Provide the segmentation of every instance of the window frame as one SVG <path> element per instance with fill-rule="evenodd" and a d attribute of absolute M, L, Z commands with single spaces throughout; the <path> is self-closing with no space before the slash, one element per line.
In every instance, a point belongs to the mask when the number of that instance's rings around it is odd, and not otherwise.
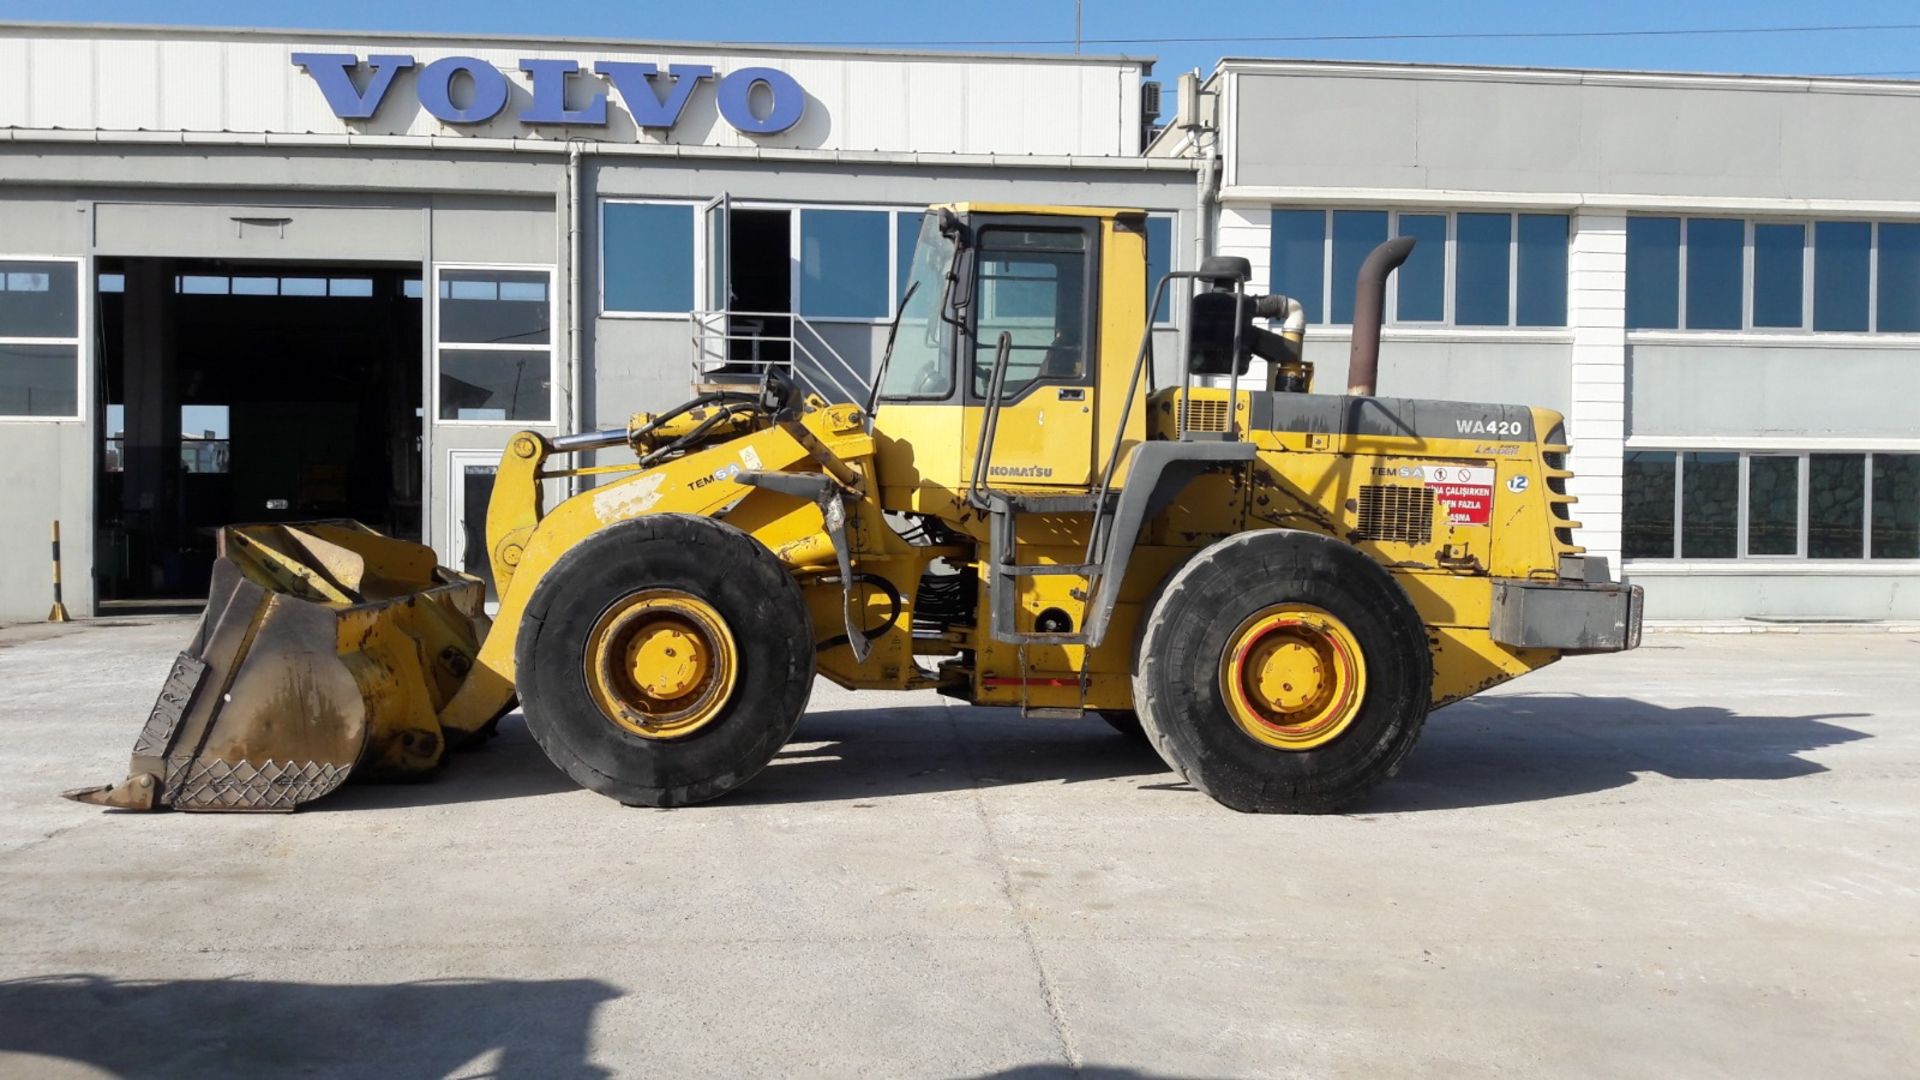
<path fill-rule="evenodd" d="M 598 200 L 596 268 L 597 311 L 600 317 L 616 319 L 685 321 L 693 311 L 701 310 L 706 239 L 701 216 L 704 201 L 695 199 L 636 196 L 601 196 Z M 606 213 L 608 205 L 645 205 L 684 206 L 690 209 L 693 259 L 690 271 L 693 275 L 692 302 L 688 310 L 679 312 L 617 309 L 609 309 L 606 296 L 607 275 L 606 268 L 607 238 Z"/>
<path fill-rule="evenodd" d="M 1628 451 L 1666 452 L 1674 454 L 1674 498 L 1671 554 L 1667 556 L 1640 556 L 1622 561 L 1625 572 L 1717 568 L 1727 570 L 1797 567 L 1819 572 L 1842 569 L 1897 571 L 1920 570 L 1920 558 L 1874 558 L 1872 552 L 1874 458 L 1879 455 L 1902 456 L 1920 453 L 1920 449 L 1864 449 L 1855 445 L 1824 446 L 1738 447 L 1706 444 L 1696 441 L 1665 441 L 1629 442 Z M 1727 558 L 1684 557 L 1682 553 L 1687 454 L 1701 452 L 1737 453 L 1738 457 L 1737 554 Z M 1859 556 L 1814 558 L 1810 553 L 1812 455 L 1855 454 L 1861 457 L 1861 548 Z M 1754 457 L 1784 457 L 1797 461 L 1796 553 L 1789 555 L 1752 554 L 1749 549 L 1750 510 L 1749 505 L 1750 463 Z"/>
<path fill-rule="evenodd" d="M 1443 267 L 1443 317 L 1440 321 L 1398 319 L 1399 273 L 1388 276 L 1383 325 L 1391 329 L 1504 334 L 1565 334 L 1571 330 L 1573 268 L 1571 253 L 1576 224 L 1573 208 L 1384 207 L 1369 205 L 1331 207 L 1278 203 L 1267 205 L 1267 211 L 1314 212 L 1322 213 L 1321 294 L 1317 302 L 1323 315 L 1331 315 L 1336 284 L 1333 273 L 1333 215 L 1336 211 L 1383 210 L 1388 214 L 1387 238 L 1401 236 L 1401 216 L 1442 217 L 1445 223 Z M 1457 319 L 1458 218 L 1461 213 L 1508 217 L 1506 322 L 1502 324 L 1461 324 Z M 1568 267 L 1563 286 L 1567 291 L 1567 319 L 1559 326 L 1518 323 L 1520 224 L 1521 216 L 1564 217 L 1568 222 Z M 1268 218 L 1268 289 L 1280 287 L 1272 279 L 1272 221 Z M 1326 329 L 1350 329 L 1352 324 L 1322 321 L 1311 324 Z"/>
<path fill-rule="evenodd" d="M 492 449 L 454 448 L 446 451 L 448 464 L 447 483 L 448 488 L 446 528 L 448 540 L 445 565 L 458 569 L 464 568 L 467 553 L 464 521 L 466 506 L 464 475 L 467 468 L 495 468 L 497 473 L 501 455 Z M 499 602 L 498 598 L 485 601 L 485 609 L 490 616 L 497 613 Z M 481 552 L 482 556 L 490 562 L 490 552 Z M 498 583 L 491 583 L 497 596 L 499 591 Z"/>
<path fill-rule="evenodd" d="M 93 293 L 97 286 L 90 256 L 17 254 L 0 254 L 0 273 L 4 273 L 8 263 L 67 263 L 75 266 L 75 334 L 68 337 L 0 336 L 0 345 L 47 346 L 70 346 L 74 348 L 75 378 L 75 411 L 70 415 L 26 415 L 0 412 L 0 424 L 57 423 L 88 422 L 91 398 L 88 379 L 93 319 Z"/>
<path fill-rule="evenodd" d="M 1180 324 L 1184 295 L 1179 278 L 1169 283 L 1163 319 L 1150 319 L 1150 327 L 1154 329 L 1176 329 Z M 1150 220 L 1158 219 L 1169 221 L 1169 232 L 1167 270 L 1176 273 L 1180 268 L 1181 237 L 1180 232 L 1180 214 L 1168 211 L 1148 211 L 1145 216 Z M 1146 303 L 1151 303 L 1157 281 L 1149 280 L 1146 284 Z M 1148 245 L 1150 253 L 1151 236 L 1143 230 L 1143 243 Z"/>
<path fill-rule="evenodd" d="M 898 256 L 900 208 L 884 205 L 823 203 L 796 203 L 789 210 L 789 243 L 791 315 L 810 323 L 857 325 L 885 325 L 891 322 L 893 312 L 897 309 L 900 293 Z M 874 316 L 842 316 L 810 315 L 805 312 L 803 235 L 802 224 L 804 213 L 809 210 L 884 213 L 887 220 L 887 237 L 885 247 L 886 300 L 882 314 Z M 736 201 L 733 206 L 743 209 L 773 209 L 777 207 Z"/>
<path fill-rule="evenodd" d="M 435 262 L 429 265 L 426 294 L 432 301 L 426 314 L 432 352 L 427 414 L 432 424 L 468 428 L 557 428 L 561 423 L 561 380 L 559 346 L 565 331 L 560 318 L 557 289 L 558 267 L 549 264 L 456 262 Z M 544 346 L 489 343 L 444 342 L 441 338 L 441 282 L 445 271 L 544 273 L 547 278 L 549 317 L 549 340 Z M 455 351 L 492 351 L 531 353 L 544 348 L 549 364 L 549 417 L 543 420 L 443 418 L 440 411 L 441 356 L 450 348 Z"/>
<path fill-rule="evenodd" d="M 978 357 L 984 346 L 979 333 L 985 305 L 979 293 L 979 255 L 988 250 L 984 237 L 991 231 L 1036 231 L 1081 234 L 1087 246 L 1079 253 L 1082 267 L 1082 371 L 1076 376 L 1047 376 L 1037 373 L 1010 396 L 1003 390 L 1000 405 L 1013 405 L 1044 389 L 1063 387 L 1094 387 L 1098 378 L 1101 342 L 1102 295 L 1098 274 L 1105 255 L 1102 231 L 1095 219 L 1075 217 L 1051 217 L 1036 223 L 1026 215 L 978 214 L 969 222 L 974 240 L 966 249 L 968 261 L 963 278 L 971 293 L 964 332 L 955 337 L 955 380 L 961 404 L 984 405 L 989 399 L 977 389 Z"/>
<path fill-rule="evenodd" d="M 789 286 L 792 310 L 788 315 L 816 324 L 884 326 L 890 323 L 901 299 L 899 246 L 902 215 L 912 218 L 924 215 L 932 204 L 855 203 L 728 198 L 727 211 L 740 210 L 785 211 L 788 215 L 789 243 Z M 887 276 L 887 307 L 883 316 L 813 316 L 803 312 L 801 210 L 857 211 L 883 213 L 888 216 Z M 687 205 L 694 207 L 695 305 L 691 312 L 654 313 L 606 312 L 604 301 L 604 227 L 601 236 L 602 315 L 609 318 L 685 320 L 697 312 L 719 312 L 725 305 L 716 303 L 709 277 L 712 258 L 700 211 L 712 200 L 621 195 L 601 197 L 602 205 L 611 202 Z"/>
<path fill-rule="evenodd" d="M 1693 338 L 1735 334 L 1771 337 L 1804 337 L 1828 340 L 1867 336 L 1890 338 L 1900 342 L 1920 339 L 1920 331 L 1891 331 L 1880 329 L 1880 274 L 1882 225 L 1890 222 L 1879 219 L 1831 215 L 1795 217 L 1772 214 L 1737 215 L 1744 224 L 1741 291 L 1742 323 L 1738 329 L 1708 329 L 1687 327 L 1687 283 L 1690 224 L 1697 219 L 1730 220 L 1728 214 L 1644 211 L 1630 214 L 1632 218 L 1669 219 L 1680 221 L 1675 327 L 1626 327 L 1630 335 L 1686 335 Z M 1827 330 L 1815 328 L 1815 310 L 1817 226 L 1824 223 L 1865 224 L 1868 228 L 1866 299 L 1866 329 Z M 1801 300 L 1801 319 L 1799 327 L 1758 326 L 1754 319 L 1756 255 L 1755 238 L 1757 225 L 1793 225 L 1803 229 Z M 1893 218 L 1891 224 L 1920 224 L 1918 219 Z"/>

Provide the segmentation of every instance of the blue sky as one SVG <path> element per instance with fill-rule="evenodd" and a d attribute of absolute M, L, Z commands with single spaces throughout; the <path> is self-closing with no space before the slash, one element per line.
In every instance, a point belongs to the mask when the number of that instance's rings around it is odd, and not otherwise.
<path fill-rule="evenodd" d="M 1753 0 L 1680 4 L 1622 0 L 1603 5 L 1514 0 L 1352 0 L 1314 4 L 1274 2 L 1195 4 L 1182 10 L 1161 0 L 1084 0 L 1085 51 L 1158 56 L 1158 74 L 1168 79 L 1189 67 L 1209 68 L 1221 55 L 1241 55 L 1814 74 L 1896 73 L 1920 78 L 1920 29 L 1699 36 L 1371 41 L 1307 40 L 1338 35 L 1441 34 L 1920 24 L 1920 6 L 1909 0 L 1814 4 Z M 399 0 L 331 0 L 321 4 L 280 0 L 67 0 L 57 5 L 0 0 L 0 18 L 10 19 L 561 35 L 665 40 L 894 43 L 930 47 L 965 38 L 1050 42 L 1002 47 L 1010 51 L 1072 51 L 1074 0 L 988 0 L 958 5 L 863 0 L 808 5 L 785 0 L 701 0 L 695 3 L 562 3 L 503 0 L 428 3 Z M 1098 40 L 1218 37 L 1204 42 Z"/>

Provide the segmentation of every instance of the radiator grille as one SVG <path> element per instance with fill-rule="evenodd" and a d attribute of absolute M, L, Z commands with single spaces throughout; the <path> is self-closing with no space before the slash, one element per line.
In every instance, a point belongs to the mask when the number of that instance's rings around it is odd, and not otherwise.
<path fill-rule="evenodd" d="M 1430 543 L 1434 511 L 1433 496 L 1429 488 L 1397 485 L 1364 485 L 1359 489 L 1358 512 L 1358 532 L 1361 538 L 1419 544 Z"/>
<path fill-rule="evenodd" d="M 1228 432 L 1230 425 L 1229 401 L 1223 399 L 1196 399 L 1188 398 L 1184 400 L 1185 412 L 1183 430 L 1201 432 Z"/>

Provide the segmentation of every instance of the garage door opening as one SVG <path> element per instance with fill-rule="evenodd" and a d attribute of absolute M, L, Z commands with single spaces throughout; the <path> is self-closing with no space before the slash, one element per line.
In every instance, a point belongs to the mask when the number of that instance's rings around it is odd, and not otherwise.
<path fill-rule="evenodd" d="M 396 537 L 421 537 L 422 295 L 417 265 L 265 264 L 219 260 L 98 259 L 97 352 L 100 362 L 97 588 L 103 603 L 193 601 L 206 596 L 218 527 L 234 523 L 351 517 Z"/>

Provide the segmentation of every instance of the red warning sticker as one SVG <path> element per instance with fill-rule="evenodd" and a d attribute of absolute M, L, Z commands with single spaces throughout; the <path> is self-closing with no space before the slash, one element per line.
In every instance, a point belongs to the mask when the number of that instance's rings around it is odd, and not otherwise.
<path fill-rule="evenodd" d="M 1446 508 L 1450 524 L 1486 525 L 1490 523 L 1495 475 L 1494 468 L 1444 465 L 1433 465 L 1419 468 L 1426 486 L 1434 492 L 1437 501 Z"/>

